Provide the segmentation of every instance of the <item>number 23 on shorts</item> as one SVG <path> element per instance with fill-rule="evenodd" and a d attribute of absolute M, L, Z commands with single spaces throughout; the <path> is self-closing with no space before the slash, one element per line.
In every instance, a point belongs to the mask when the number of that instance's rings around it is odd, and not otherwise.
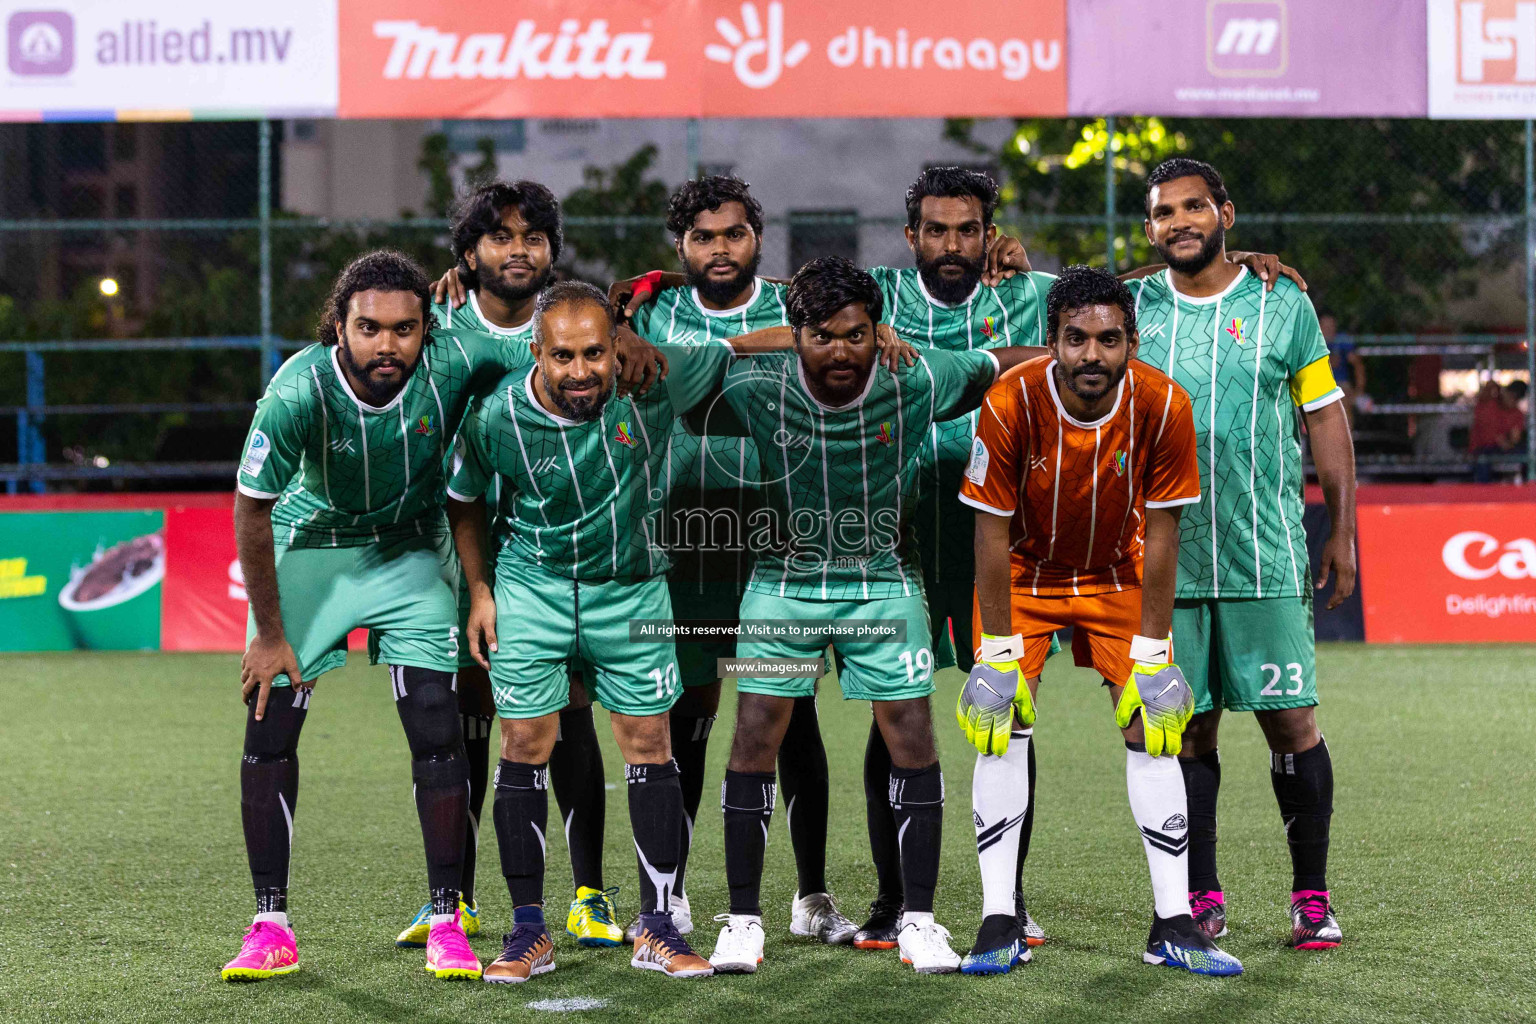
<path fill-rule="evenodd" d="M 1305 685 L 1302 664 L 1293 662 L 1285 664 L 1283 672 L 1281 666 L 1273 663 L 1264 663 L 1259 668 L 1265 675 L 1265 683 L 1260 692 L 1260 696 L 1296 696 L 1302 693 Z M 1279 686 L 1282 680 L 1282 674 L 1287 684 L 1283 691 Z"/>

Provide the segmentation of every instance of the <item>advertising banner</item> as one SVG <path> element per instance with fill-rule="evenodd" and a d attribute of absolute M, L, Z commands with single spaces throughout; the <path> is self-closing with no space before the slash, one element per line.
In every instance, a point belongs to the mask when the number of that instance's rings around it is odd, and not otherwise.
<path fill-rule="evenodd" d="M 160 601 L 166 561 L 163 515 L 158 511 L 116 511 L 108 512 L 19 512 L 0 515 L 0 651 L 89 649 L 104 650 L 158 649 L 160 645 Z"/>
<path fill-rule="evenodd" d="M 1536 503 L 1362 505 L 1357 512 L 1366 640 L 1370 642 L 1536 642 Z"/>
<path fill-rule="evenodd" d="M 248 604 L 236 552 L 231 509 L 225 508 L 174 508 L 166 511 L 165 532 L 167 555 L 165 588 L 162 609 L 161 645 L 164 650 L 197 651 L 238 651 L 244 649 Z"/>
<path fill-rule="evenodd" d="M 1428 115 L 1437 118 L 1516 119 L 1536 117 L 1536 0 L 1428 0 Z"/>
<path fill-rule="evenodd" d="M 1143 0 L 1071 0 L 1069 7 L 1069 105 L 1072 115 L 1122 114 L 1275 117 L 1425 116 L 1425 71 L 1425 8 L 1419 3 L 1372 0 L 1184 0 L 1178 3 L 1150 3 Z"/>
<path fill-rule="evenodd" d="M 0 94 L 0 120 L 42 120 L 184 119 L 194 117 L 332 116 L 336 108 L 338 46 L 335 4 L 310 0 L 269 0 L 252 7 L 185 0 L 15 0 L 0 3 L 6 41 L 5 88 Z"/>
<path fill-rule="evenodd" d="M 812 0 L 529 0 L 515 5 L 466 5 L 443 0 L 340 0 L 340 114 L 345 117 L 512 118 L 516 117 L 689 116 L 745 117 L 1061 115 L 1066 109 L 1066 0 L 954 0 L 941 6 L 902 0 L 877 5 L 817 3 Z"/>

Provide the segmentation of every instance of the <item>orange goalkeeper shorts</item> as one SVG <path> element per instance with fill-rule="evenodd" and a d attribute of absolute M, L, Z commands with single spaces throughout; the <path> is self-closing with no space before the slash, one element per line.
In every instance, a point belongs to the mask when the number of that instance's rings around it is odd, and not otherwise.
<path fill-rule="evenodd" d="M 1131 674 L 1130 644 L 1141 625 L 1141 592 L 1139 586 L 1118 591 L 1085 596 L 1044 597 L 1013 590 L 1011 594 L 1011 626 L 1024 640 L 1024 653 L 1019 665 L 1027 678 L 1036 678 L 1041 674 L 1049 651 L 1051 635 L 1060 628 L 1073 627 L 1072 647 L 1075 666 L 1092 668 L 1113 685 L 1123 685 Z M 978 600 L 973 610 L 973 649 L 980 650 L 981 617 Z"/>

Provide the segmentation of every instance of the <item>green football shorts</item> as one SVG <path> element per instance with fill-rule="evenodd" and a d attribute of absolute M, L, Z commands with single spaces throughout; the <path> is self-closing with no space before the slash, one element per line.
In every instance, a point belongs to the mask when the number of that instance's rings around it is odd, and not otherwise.
<path fill-rule="evenodd" d="M 833 636 L 829 631 L 810 629 L 801 640 L 771 639 L 739 636 L 736 650 L 737 659 L 805 659 L 821 657 L 830 644 L 840 666 L 839 681 L 845 700 L 890 701 L 923 698 L 934 692 L 934 665 L 927 605 L 922 595 L 865 600 L 823 600 L 783 597 L 749 590 L 743 597 L 740 610 L 741 620 L 789 620 L 831 622 L 846 620 L 903 620 L 906 624 L 904 641 L 851 640 Z M 791 698 L 814 695 L 816 679 L 804 678 L 737 677 L 738 691 Z"/>
<path fill-rule="evenodd" d="M 681 583 L 675 580 L 668 583 L 674 621 L 705 620 L 737 622 L 743 592 L 733 584 L 707 584 L 701 589 L 696 581 Z M 736 636 L 725 636 L 720 638 L 700 641 L 682 640 L 676 643 L 676 655 L 681 685 L 685 688 L 703 686 L 716 682 L 720 678 L 717 670 L 718 660 L 734 658 L 736 649 Z"/>
<path fill-rule="evenodd" d="M 649 716 L 668 712 L 680 693 L 674 643 L 669 639 L 634 643 L 630 638 L 631 619 L 668 620 L 673 616 L 664 575 L 635 580 L 580 581 L 560 576 L 508 554 L 498 561 L 495 589 L 498 649 L 490 653 L 492 692 L 500 718 L 535 718 L 557 712 L 567 705 L 570 687 L 567 663 L 580 662 L 589 694 L 610 711 L 633 716 Z"/>
<path fill-rule="evenodd" d="M 1266 711 L 1317 705 L 1312 599 L 1309 586 L 1305 596 L 1261 599 L 1176 599 L 1171 623 L 1175 658 L 1196 697 L 1196 714 L 1215 709 L 1235 711 Z"/>
<path fill-rule="evenodd" d="M 446 534 L 409 538 L 392 544 L 329 548 L 275 547 L 276 575 L 285 633 L 307 682 L 345 663 L 348 634 L 360 626 L 370 629 L 370 661 L 453 673 L 457 670 L 460 638 L 452 581 L 445 559 Z M 254 616 L 248 618 L 247 643 L 256 635 Z M 274 679 L 274 687 L 291 685 L 285 673 Z"/>

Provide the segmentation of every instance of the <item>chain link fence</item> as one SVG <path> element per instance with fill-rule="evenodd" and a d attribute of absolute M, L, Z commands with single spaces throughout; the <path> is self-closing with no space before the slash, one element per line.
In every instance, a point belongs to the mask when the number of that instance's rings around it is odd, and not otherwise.
<path fill-rule="evenodd" d="M 496 153 L 484 146 L 479 167 L 454 169 L 434 135 L 421 148 L 421 208 L 368 219 L 326 220 L 283 212 L 282 126 L 259 121 L 167 124 L 0 124 L 0 478 L 10 490 L 227 487 L 254 402 L 275 364 L 312 336 L 314 317 L 337 269 L 358 252 L 385 244 L 411 254 L 436 273 L 451 260 L 444 210 L 462 176 L 492 172 Z M 1468 442 L 1479 387 L 1530 375 L 1536 235 L 1530 126 L 1519 122 L 1181 120 L 1137 119 L 1022 121 L 1005 127 L 953 120 L 944 127 L 945 144 L 965 146 L 1004 186 L 998 225 L 1024 239 L 1038 270 L 1087 261 L 1121 270 L 1157 261 L 1142 232 L 1143 176 L 1158 160 L 1184 152 L 1220 167 L 1239 211 L 1228 248 L 1277 252 L 1306 276 L 1315 303 L 1362 359 L 1340 361 L 1339 374 L 1364 373 L 1352 397 L 1362 477 L 1431 478 L 1472 473 Z M 661 211 L 669 181 L 611 189 L 602 202 L 567 196 L 567 272 L 597 280 L 672 262 Z M 874 208 L 842 211 L 787 223 L 794 260 L 862 231 L 898 232 L 904 222 L 898 196 Z M 1490 458 L 1495 476 L 1536 478 L 1536 444 L 1528 432 L 1524 447 Z M 618 153 L 611 181 L 624 181 L 636 158 Z"/>

